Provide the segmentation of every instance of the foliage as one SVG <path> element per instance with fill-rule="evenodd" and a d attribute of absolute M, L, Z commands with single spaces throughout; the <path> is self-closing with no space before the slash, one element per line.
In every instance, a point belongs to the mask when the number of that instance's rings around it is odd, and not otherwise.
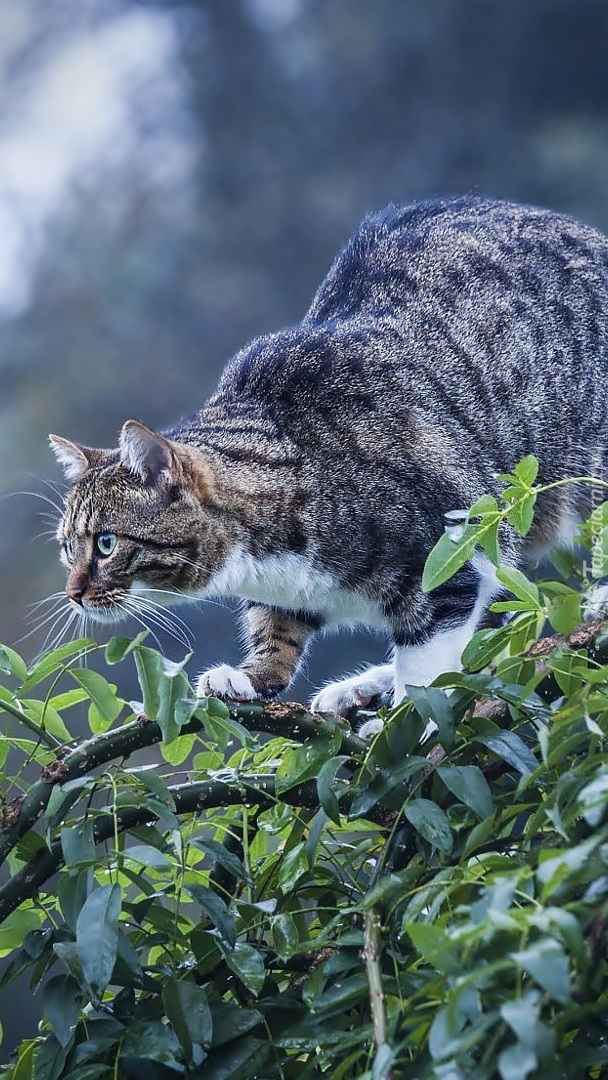
<path fill-rule="evenodd" d="M 581 602 L 576 561 L 558 558 L 566 579 L 533 582 L 507 567 L 498 572 L 511 597 L 494 605 L 510 619 L 506 626 L 478 632 L 465 652 L 466 672 L 444 676 L 387 715 L 383 731 L 366 745 L 344 723 L 311 715 L 295 704 L 239 704 L 194 698 L 182 664 L 170 664 L 140 636 L 111 639 L 100 671 L 75 665 L 99 647 L 81 639 L 45 655 L 28 669 L 13 649 L 0 650 L 0 702 L 8 721 L 0 742 L 4 798 L 0 851 L 10 871 L 0 889 L 0 953 L 8 959 L 0 994 L 10 994 L 13 980 L 24 973 L 43 998 L 43 1022 L 3 1072 L 16 1080 L 190 1077 L 221 1078 L 457 1078 L 600 1077 L 607 1069 L 608 759 L 605 749 L 608 666 L 602 662 L 602 625 L 576 630 Z M 478 506 L 460 534 L 441 541 L 429 562 L 435 577 L 469 551 L 474 529 L 506 520 L 525 528 L 525 504 L 537 496 L 533 463 L 516 470 L 501 504 Z M 124 702 L 107 667 L 135 663 L 143 700 Z M 606 532 L 603 506 L 585 529 L 598 568 L 597 545 Z M 72 735 L 84 714 L 92 737 L 79 743 Z M 538 640 L 547 617 L 560 635 Z M 160 760 L 141 753 L 160 742 Z M 429 720 L 437 730 L 420 743 Z"/>

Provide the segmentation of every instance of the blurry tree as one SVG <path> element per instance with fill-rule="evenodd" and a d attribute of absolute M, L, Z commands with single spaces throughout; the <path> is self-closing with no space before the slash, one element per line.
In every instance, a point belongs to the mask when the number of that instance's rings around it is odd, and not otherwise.
<path fill-rule="evenodd" d="M 197 405 L 209 393 L 226 358 L 252 336 L 299 319 L 332 257 L 365 212 L 390 201 L 437 193 L 475 189 L 567 209 L 600 226 L 608 227 L 606 125 L 608 94 L 604 44 L 608 33 L 608 7 L 600 0 L 513 0 L 507 5 L 468 0 L 378 1 L 352 0 L 237 0 L 80 2 L 27 0 L 0 11 L 0 222 L 5 237 L 0 272 L 0 494 L 37 486 L 28 473 L 55 476 L 45 439 L 52 428 L 91 443 L 109 444 L 127 413 L 161 427 Z M 14 641 L 22 634 L 24 605 L 62 583 L 53 548 L 28 542 L 38 531 L 34 499 L 5 499 L 0 554 L 3 570 L 0 639 Z M 234 648 L 226 638 L 205 663 Z M 326 655 L 327 671 L 342 663 L 330 650 Z M 194 623 L 204 643 L 205 620 Z"/>

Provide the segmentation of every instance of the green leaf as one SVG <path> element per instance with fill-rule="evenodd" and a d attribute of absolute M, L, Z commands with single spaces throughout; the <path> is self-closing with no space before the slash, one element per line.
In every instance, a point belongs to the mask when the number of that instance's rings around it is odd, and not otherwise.
<path fill-rule="evenodd" d="M 54 695 L 49 698 L 48 704 L 59 713 L 66 709 L 82 702 L 88 699 L 88 695 L 84 689 L 80 688 L 74 688 L 74 689 Z"/>
<path fill-rule="evenodd" d="M 0 671 L 16 676 L 20 682 L 24 681 L 27 675 L 27 668 L 25 662 L 20 655 L 11 648 L 4 645 L 0 645 Z"/>
<path fill-rule="evenodd" d="M 479 671 L 485 667 L 505 648 L 509 641 L 511 632 L 509 626 L 495 628 L 488 628 L 477 631 L 465 647 L 461 658 L 463 666 L 472 671 Z"/>
<path fill-rule="evenodd" d="M 470 560 L 474 553 L 478 540 L 478 527 L 466 526 L 461 539 L 454 541 L 445 532 L 439 539 L 427 558 L 422 577 L 422 588 L 424 592 L 429 592 L 435 589 L 453 576 L 463 566 Z"/>
<path fill-rule="evenodd" d="M 121 907 L 121 893 L 119 885 L 104 885 L 94 890 L 88 897 L 79 914 L 76 925 L 76 942 L 79 960 L 86 980 L 95 999 L 99 1001 L 111 977 L 116 958 L 118 941 L 118 923 Z"/>
<path fill-rule="evenodd" d="M 532 454 L 526 456 L 514 466 L 514 474 L 524 487 L 532 487 L 537 477 L 539 469 L 539 464 L 538 459 Z"/>
<path fill-rule="evenodd" d="M 224 951 L 225 958 L 228 965 L 255 997 L 259 994 L 265 981 L 265 968 L 261 954 L 252 946 L 248 944 L 237 942 L 233 949 Z"/>
<path fill-rule="evenodd" d="M 20 907 L 5 919 L 0 927 L 0 958 L 8 955 L 16 948 L 21 946 L 27 934 L 31 931 L 38 929 L 44 917 L 43 913 L 28 907 Z"/>
<path fill-rule="evenodd" d="M 95 643 L 89 639 L 77 639 L 45 655 L 31 667 L 21 689 L 21 693 L 26 693 L 34 686 L 49 676 L 65 666 L 67 661 L 87 653 L 96 648 Z"/>
<path fill-rule="evenodd" d="M 143 711 L 151 719 L 156 719 L 160 702 L 160 683 L 163 676 L 160 655 L 157 651 L 145 646 L 139 645 L 133 650 L 138 677 L 143 699 Z"/>
<path fill-rule="evenodd" d="M 109 665 L 113 665 L 121 661 L 143 643 L 150 631 L 145 630 L 141 630 L 134 638 L 130 638 L 123 636 L 113 636 L 108 642 L 105 648 L 105 660 Z"/>
<path fill-rule="evenodd" d="M 400 785 L 422 770 L 428 768 L 428 759 L 418 755 L 410 755 L 403 764 L 397 766 L 382 768 L 368 784 L 357 791 L 350 807 L 349 816 L 352 819 L 366 815 L 373 806 Z"/>
<path fill-rule="evenodd" d="M 162 996 L 166 1014 L 178 1038 L 188 1065 L 200 1064 L 203 1056 L 200 1052 L 196 1053 L 196 1047 L 208 1047 L 212 1040 L 213 1030 L 212 1016 L 204 989 L 191 981 L 172 978 L 164 986 Z"/>
<path fill-rule="evenodd" d="M 211 890 L 201 885 L 194 884 L 186 886 L 186 891 L 200 906 L 204 913 L 218 930 L 222 938 L 230 948 L 234 947 L 236 940 L 236 929 L 234 920 L 223 900 Z"/>
<path fill-rule="evenodd" d="M 480 497 L 471 507 L 469 511 L 469 519 L 488 514 L 497 514 L 498 510 L 498 505 L 495 497 L 489 494 L 487 494 Z"/>
<path fill-rule="evenodd" d="M 151 1021 L 130 1023 L 125 1029 L 120 1049 L 121 1057 L 125 1059 L 133 1058 L 137 1061 L 153 1061 L 171 1067 L 175 1070 L 179 1068 L 179 1062 L 177 1058 L 179 1051 L 179 1042 L 174 1032 L 160 1021 Z M 151 1078 L 167 1075 L 163 1073 L 151 1074 L 151 1067 L 147 1064 L 145 1076 Z M 140 1072 L 130 1075 L 142 1075 Z"/>
<path fill-rule="evenodd" d="M 49 1023 L 53 1032 L 61 1046 L 65 1047 L 69 1044 L 80 1015 L 81 1008 L 80 1004 L 81 990 L 75 979 L 70 974 L 61 974 L 50 979 L 43 987 L 42 998 L 43 1014 Z"/>
<path fill-rule="evenodd" d="M 161 870 L 168 870 L 172 868 L 174 864 L 173 860 L 153 846 L 145 844 L 138 844 L 126 847 L 123 854 L 125 859 L 130 859 L 142 865 Z"/>
<path fill-rule="evenodd" d="M 203 851 L 215 862 L 221 866 L 227 871 L 238 881 L 243 881 L 247 884 L 252 885 L 252 880 L 240 858 L 232 852 L 228 851 L 224 845 L 214 840 L 203 837 L 196 837 L 191 840 L 191 845 Z"/>
<path fill-rule="evenodd" d="M 444 811 L 432 801 L 424 798 L 417 798 L 405 804 L 403 809 L 404 815 L 422 837 L 445 854 L 450 854 L 453 846 L 453 837 L 448 818 Z"/>
<path fill-rule="evenodd" d="M 503 584 L 520 600 L 526 603 L 531 610 L 538 610 L 541 606 L 538 587 L 532 582 L 518 569 L 509 567 L 503 565 L 497 569 L 496 574 L 499 581 Z"/>
<path fill-rule="evenodd" d="M 533 753 L 516 733 L 511 731 L 499 731 L 491 734 L 481 734 L 474 737 L 474 741 L 481 743 L 511 765 L 523 775 L 532 774 L 538 767 L 538 762 Z"/>
<path fill-rule="evenodd" d="M 41 729 L 47 731 L 61 742 L 64 743 L 71 741 L 72 737 L 64 722 L 59 714 L 50 704 L 40 700 L 34 699 L 22 699 L 22 704 L 27 715 L 37 723 Z"/>
<path fill-rule="evenodd" d="M 306 846 L 304 842 L 300 842 L 294 846 L 291 850 L 282 856 L 279 871 L 278 879 L 279 885 L 284 894 L 289 894 L 303 875 L 307 873 L 309 868 L 306 853 Z"/>
<path fill-rule="evenodd" d="M 521 496 L 518 491 L 518 498 L 512 504 L 506 514 L 507 519 L 517 533 L 523 537 L 527 535 L 531 527 L 534 514 L 534 508 L 536 500 L 536 494 L 533 493 Z"/>
<path fill-rule="evenodd" d="M 263 1015 L 257 1010 L 234 1005 L 229 1002 L 222 1001 L 210 1002 L 213 1027 L 212 1044 L 214 1048 L 230 1043 L 247 1033 L 263 1022 Z"/>
<path fill-rule="evenodd" d="M 286 959 L 293 955 L 298 950 L 299 944 L 299 936 L 297 927 L 294 918 L 289 914 L 285 912 L 277 916 L 272 923 L 272 932 L 274 945 L 277 953 L 282 959 Z"/>
<path fill-rule="evenodd" d="M 582 609 L 581 596 L 574 591 L 566 595 L 561 595 L 550 601 L 547 606 L 547 616 L 552 626 L 557 633 L 569 633 L 577 627 L 582 621 Z"/>
<path fill-rule="evenodd" d="M 122 709 L 124 702 L 116 696 L 116 686 L 109 684 L 103 676 L 92 670 L 86 669 L 70 670 L 72 677 L 87 693 L 104 723 L 109 726 L 116 720 Z"/>
<path fill-rule="evenodd" d="M 340 744 L 341 737 L 337 728 L 334 733 L 318 735 L 297 748 L 288 748 L 284 753 L 275 775 L 275 789 L 278 796 L 298 784 L 317 777 L 323 766 L 333 755 Z"/>
<path fill-rule="evenodd" d="M 460 975 L 462 971 L 461 961 L 453 943 L 449 941 L 444 928 L 436 925 L 422 922 L 404 924 L 404 929 L 408 934 L 417 950 L 430 966 L 448 975 Z"/>
<path fill-rule="evenodd" d="M 426 727 L 431 722 L 436 725 L 440 742 L 446 750 L 451 749 L 454 743 L 454 723 L 452 706 L 449 695 L 439 687 L 423 687 L 406 685 L 406 692 L 407 698 L 412 701 L 417 712 Z"/>
<path fill-rule="evenodd" d="M 493 800 L 489 786 L 481 770 L 477 766 L 471 765 L 469 766 L 438 766 L 437 772 L 445 785 L 459 800 L 469 807 L 483 820 L 493 814 Z"/>
<path fill-rule="evenodd" d="M 164 741 L 160 744 L 160 751 L 163 759 L 173 766 L 179 766 L 188 758 L 197 740 L 197 736 L 193 734 L 178 736 L 168 743 Z"/>
<path fill-rule="evenodd" d="M 317 789 L 320 803 L 326 814 L 336 825 L 340 826 L 340 814 L 338 800 L 333 788 L 337 772 L 348 759 L 348 756 L 337 756 L 325 761 L 318 774 L 317 781 Z"/>
<path fill-rule="evenodd" d="M 525 1080 L 536 1068 L 538 1063 L 536 1056 L 533 1051 L 519 1041 L 501 1052 L 498 1059 L 499 1072 L 502 1080 Z"/>
<path fill-rule="evenodd" d="M 61 832 L 60 836 L 63 855 L 67 868 L 95 862 L 97 857 L 95 845 L 93 838 L 93 823 L 90 819 L 83 823 L 69 828 L 64 828 Z"/>
<path fill-rule="evenodd" d="M 187 697 L 189 687 L 188 682 L 183 672 L 178 671 L 173 675 L 161 674 L 158 684 L 158 709 L 155 718 L 159 725 L 163 736 L 163 742 L 169 744 L 179 736 L 182 724 L 181 720 L 182 714 L 179 710 L 180 703 Z M 195 703 L 190 714 L 194 713 Z M 177 711 L 180 718 L 175 715 Z"/>
<path fill-rule="evenodd" d="M 63 1047 L 54 1035 L 50 1033 L 41 1045 L 35 1063 L 35 1080 L 56 1080 L 65 1075 L 64 1066 L 70 1049 L 70 1045 Z"/>
<path fill-rule="evenodd" d="M 554 939 L 542 939 L 528 949 L 513 953 L 512 956 L 516 963 L 531 976 L 538 985 L 548 993 L 551 998 L 563 1004 L 570 1001 L 572 993 L 570 979 L 568 959 L 561 946 Z"/>
<path fill-rule="evenodd" d="M 197 1076 L 206 1080 L 249 1080 L 271 1074 L 265 1071 L 264 1067 L 271 1049 L 268 1041 L 249 1036 L 236 1040 L 216 1051 L 212 1052 Z"/>

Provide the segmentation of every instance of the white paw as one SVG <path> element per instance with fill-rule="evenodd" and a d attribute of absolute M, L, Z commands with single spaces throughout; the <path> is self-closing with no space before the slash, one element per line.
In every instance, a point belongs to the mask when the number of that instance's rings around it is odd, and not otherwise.
<path fill-rule="evenodd" d="M 583 613 L 586 622 L 597 618 L 607 617 L 608 613 L 608 584 L 603 584 L 598 586 L 586 595 L 583 602 Z"/>
<path fill-rule="evenodd" d="M 223 664 L 202 673 L 196 681 L 195 693 L 198 697 L 213 696 L 239 701 L 249 701 L 259 697 L 254 688 L 249 678 L 242 670 L 234 668 L 227 664 Z"/>
<path fill-rule="evenodd" d="M 366 707 L 374 697 L 389 692 L 393 691 L 393 669 L 391 664 L 371 668 L 358 675 L 328 684 L 315 695 L 311 703 L 311 711 L 316 712 L 326 712 L 344 716 L 353 708 Z"/>
<path fill-rule="evenodd" d="M 364 722 L 358 730 L 357 733 L 359 737 L 367 741 L 373 738 L 383 729 L 384 725 L 383 721 L 379 717 L 374 717 L 369 720 Z"/>

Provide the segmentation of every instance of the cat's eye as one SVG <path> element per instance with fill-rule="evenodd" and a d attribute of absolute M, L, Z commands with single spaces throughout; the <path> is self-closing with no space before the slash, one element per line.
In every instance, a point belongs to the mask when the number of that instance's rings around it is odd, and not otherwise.
<path fill-rule="evenodd" d="M 69 564 L 73 564 L 73 551 L 71 542 L 67 539 L 64 543 L 64 552 L 67 560 Z"/>
<path fill-rule="evenodd" d="M 110 532 L 99 534 L 96 539 L 96 544 L 98 552 L 102 557 L 107 557 L 112 554 L 116 546 L 117 540 L 116 534 Z"/>

